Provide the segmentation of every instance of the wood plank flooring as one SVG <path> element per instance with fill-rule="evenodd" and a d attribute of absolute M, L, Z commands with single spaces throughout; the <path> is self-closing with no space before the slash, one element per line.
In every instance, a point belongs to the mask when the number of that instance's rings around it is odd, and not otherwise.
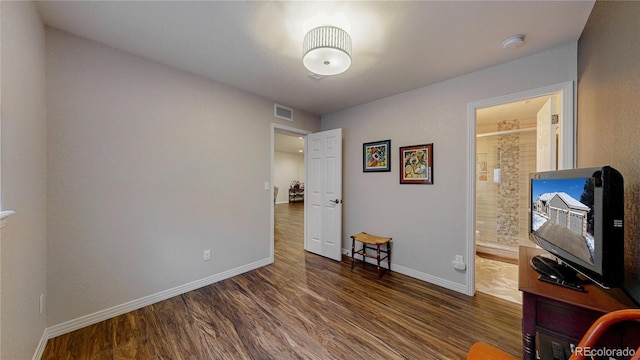
<path fill-rule="evenodd" d="M 276 204 L 275 244 L 275 263 L 270 265 L 49 340 L 42 359 L 326 359 L 463 359 L 473 342 L 483 341 L 493 344 L 517 357 L 521 357 L 521 306 L 481 293 L 469 297 L 393 272 L 385 274 L 381 280 L 376 279 L 374 266 L 356 266 L 351 273 L 349 261 L 336 262 L 303 251 L 303 236 L 302 204 Z"/>

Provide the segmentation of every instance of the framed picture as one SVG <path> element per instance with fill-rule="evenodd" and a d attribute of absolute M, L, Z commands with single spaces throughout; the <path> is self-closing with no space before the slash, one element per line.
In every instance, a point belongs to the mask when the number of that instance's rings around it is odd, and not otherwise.
<path fill-rule="evenodd" d="M 400 147 L 400 184 L 433 184 L 433 144 L 426 144 L 422 145 L 419 145 Z"/>
<path fill-rule="evenodd" d="M 388 172 L 391 170 L 390 165 L 390 140 L 383 140 L 385 141 L 380 141 L 365 143 L 363 145 L 363 172 Z"/>

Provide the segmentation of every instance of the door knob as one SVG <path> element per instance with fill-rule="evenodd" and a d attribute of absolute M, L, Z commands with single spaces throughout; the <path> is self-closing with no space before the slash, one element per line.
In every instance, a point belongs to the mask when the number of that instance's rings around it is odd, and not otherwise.
<path fill-rule="evenodd" d="M 330 202 L 334 204 L 338 204 L 342 202 L 341 200 L 337 199 L 333 200 L 330 200 Z"/>

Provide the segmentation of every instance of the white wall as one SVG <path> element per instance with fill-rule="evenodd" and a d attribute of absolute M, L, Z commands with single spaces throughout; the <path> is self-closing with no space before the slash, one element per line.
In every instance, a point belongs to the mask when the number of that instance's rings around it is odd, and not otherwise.
<path fill-rule="evenodd" d="M 49 325 L 54 325 L 208 277 L 253 264 L 262 264 L 270 259 L 270 194 L 263 185 L 270 177 L 271 122 L 281 122 L 273 117 L 273 102 L 121 52 L 56 30 L 47 29 L 48 241 Z M 319 130 L 319 117 L 296 110 L 296 121 L 281 123 L 307 130 Z M 212 261 L 203 262 L 203 249 L 211 249 Z"/>
<path fill-rule="evenodd" d="M 343 239 L 354 233 L 362 231 L 392 237 L 394 244 L 392 264 L 396 270 L 462 292 L 468 289 L 465 273 L 452 268 L 451 263 L 456 254 L 467 254 L 467 234 L 474 233 L 467 226 L 467 201 L 471 178 L 468 160 L 469 129 L 467 109 L 469 103 L 536 88 L 576 80 L 576 44 L 572 43 L 519 60 L 458 77 L 437 84 L 383 99 L 323 117 L 322 130 L 343 127 L 343 199 Z M 399 185 L 398 146 L 434 143 L 434 185 Z M 391 138 L 391 173 L 362 173 L 362 143 Z"/>
<path fill-rule="evenodd" d="M 281 152 L 274 152 L 274 184 L 279 187 L 279 192 L 275 203 L 288 203 L 288 190 L 292 180 L 297 180 L 304 183 L 304 155 Z"/>
<path fill-rule="evenodd" d="M 7 219 L 2 232 L 1 267 L 2 287 L 0 315 L 2 319 L 1 359 L 26 359 L 32 357 L 46 327 L 46 313 L 39 314 L 39 297 L 46 292 L 46 189 L 45 174 L 46 170 L 45 79 L 45 31 L 33 3 L 1 1 L 2 46 L 1 59 L 2 87 L 1 142 L 2 204 L 4 210 L 15 210 L 17 214 Z"/>

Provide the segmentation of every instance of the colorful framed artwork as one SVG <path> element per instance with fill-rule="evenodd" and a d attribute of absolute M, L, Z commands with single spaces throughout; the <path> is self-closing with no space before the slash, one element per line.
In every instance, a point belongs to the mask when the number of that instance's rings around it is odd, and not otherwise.
<path fill-rule="evenodd" d="M 390 163 L 390 140 L 383 140 L 385 141 L 380 141 L 365 143 L 363 145 L 363 172 L 388 172 L 391 170 Z"/>
<path fill-rule="evenodd" d="M 400 184 L 433 184 L 433 144 L 426 144 L 422 145 L 419 145 L 400 147 Z"/>

